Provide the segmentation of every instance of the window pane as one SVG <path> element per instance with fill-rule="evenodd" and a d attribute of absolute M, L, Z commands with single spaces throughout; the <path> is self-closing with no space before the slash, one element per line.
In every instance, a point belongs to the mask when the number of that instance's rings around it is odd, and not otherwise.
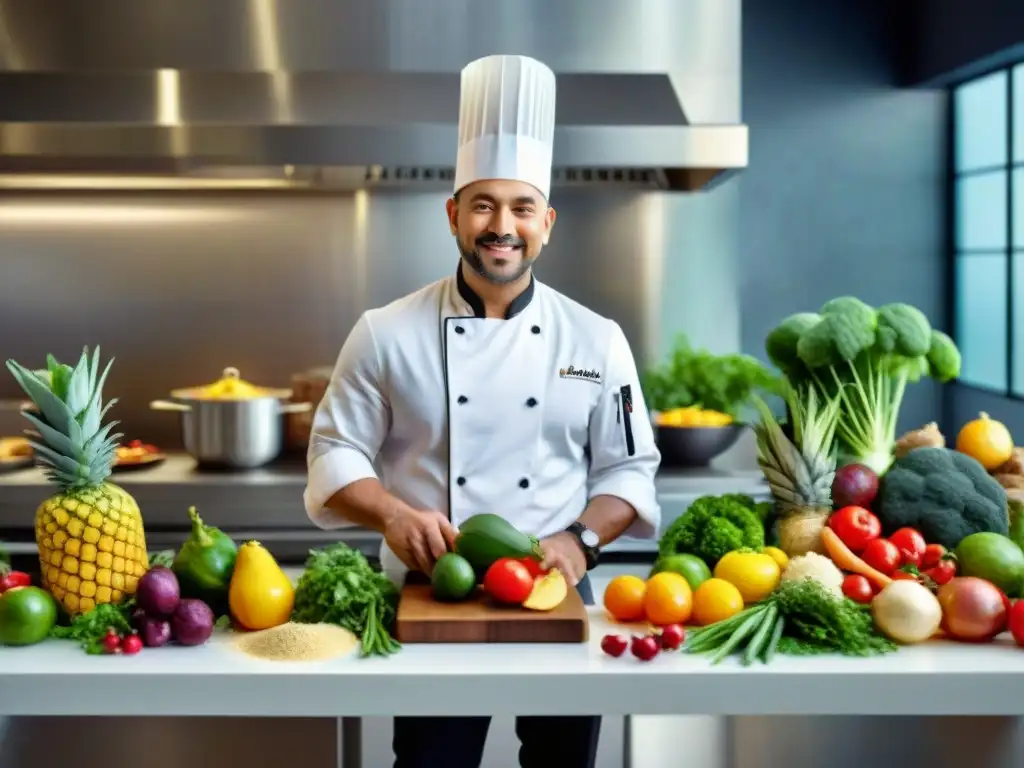
<path fill-rule="evenodd" d="M 1016 67 L 1014 71 L 1014 91 L 1013 95 L 1014 109 L 1014 136 L 1013 140 L 1015 161 L 1024 163 L 1024 63 Z"/>
<path fill-rule="evenodd" d="M 1014 247 L 1019 248 L 1024 248 L 1024 168 L 1018 168 L 1013 171 L 1013 229 Z"/>
<path fill-rule="evenodd" d="M 1016 395 L 1024 396 L 1024 252 L 1019 252 L 1014 255 L 1013 294 L 1013 325 L 1014 329 L 1013 348 L 1013 388 Z"/>
<path fill-rule="evenodd" d="M 959 86 L 954 93 L 955 125 L 956 140 L 955 145 L 955 168 L 959 171 L 1006 164 L 1008 156 L 1007 118 L 1008 114 L 1007 95 L 1008 71 L 1002 70 Z"/>
<path fill-rule="evenodd" d="M 1007 172 L 1002 170 L 959 178 L 956 183 L 956 236 L 957 250 L 1006 249 L 1007 209 Z"/>
<path fill-rule="evenodd" d="M 1007 313 L 1006 288 L 1006 256 L 1001 254 L 991 255 L 961 255 L 957 257 L 956 268 L 957 303 L 956 337 L 963 359 L 960 380 L 966 383 L 1004 391 L 1007 385 Z"/>

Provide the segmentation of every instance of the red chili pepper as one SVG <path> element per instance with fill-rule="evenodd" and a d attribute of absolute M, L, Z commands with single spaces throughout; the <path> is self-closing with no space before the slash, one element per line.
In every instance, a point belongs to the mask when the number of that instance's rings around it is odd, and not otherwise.
<path fill-rule="evenodd" d="M 31 577 L 26 573 L 12 570 L 4 573 L 0 570 L 0 594 L 17 587 L 26 587 L 31 585 Z"/>

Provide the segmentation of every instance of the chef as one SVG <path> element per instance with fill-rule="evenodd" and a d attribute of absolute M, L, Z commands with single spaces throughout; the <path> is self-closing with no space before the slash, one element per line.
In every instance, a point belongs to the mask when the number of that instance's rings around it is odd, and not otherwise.
<path fill-rule="evenodd" d="M 454 274 L 360 317 L 343 345 L 327 392 L 315 414 L 309 450 L 305 506 L 312 521 L 325 530 L 357 524 L 383 533 L 382 569 L 398 583 L 409 568 L 429 574 L 436 559 L 451 549 L 460 523 L 480 512 L 500 514 L 522 531 L 539 537 L 548 567 L 558 567 L 589 603 L 593 601 L 587 573 L 596 564 L 601 548 L 622 535 L 652 538 L 660 519 L 653 478 L 660 461 L 631 350 L 620 326 L 537 281 L 531 268 L 552 235 L 556 214 L 549 204 L 555 108 L 555 75 L 546 65 L 525 56 L 496 55 L 473 61 L 462 72 L 455 189 L 447 204 L 447 217 L 460 257 Z M 395 718 L 395 768 L 479 766 L 490 717 L 452 718 Z M 592 767 L 600 723 L 598 717 L 519 717 L 521 766 Z M 586 253 L 575 253 L 582 269 L 588 268 Z"/>

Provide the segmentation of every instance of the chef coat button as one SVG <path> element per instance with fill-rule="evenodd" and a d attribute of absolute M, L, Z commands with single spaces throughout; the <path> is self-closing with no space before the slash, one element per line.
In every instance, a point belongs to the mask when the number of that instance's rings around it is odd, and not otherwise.
<path fill-rule="evenodd" d="M 459 486 L 463 486 L 466 482 L 466 478 L 461 476 L 459 476 L 456 481 Z"/>
<path fill-rule="evenodd" d="M 539 326 L 536 325 L 532 326 L 531 331 L 534 334 L 540 334 L 541 330 Z"/>
<path fill-rule="evenodd" d="M 462 334 L 466 331 L 465 330 L 462 326 L 455 326 L 455 332 L 458 334 Z"/>
<path fill-rule="evenodd" d="M 519 482 L 519 486 L 524 489 L 528 488 L 530 483 L 528 479 L 526 478 L 522 478 Z"/>
<path fill-rule="evenodd" d="M 535 398 L 531 397 L 526 401 L 526 405 L 531 408 L 537 406 L 538 402 Z"/>
<path fill-rule="evenodd" d="M 457 399 L 458 404 L 464 404 L 468 402 L 468 398 L 464 395 L 460 395 Z"/>

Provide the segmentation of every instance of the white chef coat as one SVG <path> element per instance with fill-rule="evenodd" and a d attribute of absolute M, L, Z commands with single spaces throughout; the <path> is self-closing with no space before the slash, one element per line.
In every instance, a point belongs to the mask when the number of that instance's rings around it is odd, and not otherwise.
<path fill-rule="evenodd" d="M 349 525 L 323 507 L 332 494 L 358 479 L 377 478 L 388 491 L 414 508 L 445 513 L 456 526 L 476 513 L 500 514 L 523 532 L 542 538 L 564 530 L 581 515 L 590 499 L 598 495 L 618 496 L 634 507 L 639 515 L 627 535 L 651 539 L 661 519 L 653 481 L 660 459 L 629 344 L 618 324 L 597 314 L 534 279 L 502 319 L 485 319 L 482 299 L 463 280 L 460 267 L 456 274 L 361 316 L 341 350 L 326 394 L 315 412 L 308 454 L 308 482 L 303 499 L 310 519 L 324 530 Z M 385 544 L 381 553 L 382 569 L 398 582 L 406 568 Z"/>

